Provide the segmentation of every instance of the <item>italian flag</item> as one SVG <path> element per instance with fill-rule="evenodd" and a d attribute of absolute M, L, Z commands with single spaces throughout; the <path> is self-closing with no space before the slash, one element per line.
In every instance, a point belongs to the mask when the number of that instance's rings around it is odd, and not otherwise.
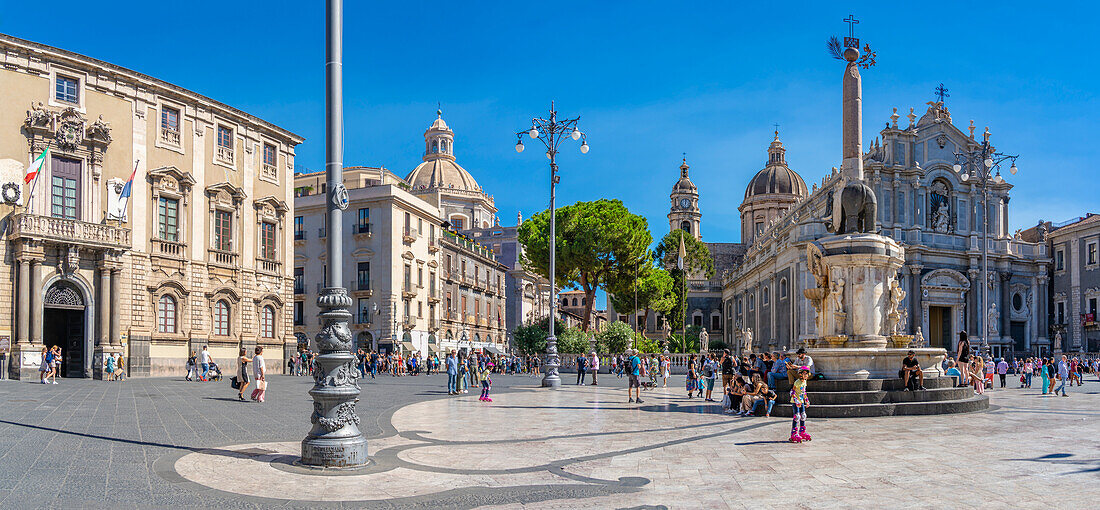
<path fill-rule="evenodd" d="M 34 180 L 44 165 L 48 154 L 49 149 L 47 148 L 37 157 L 27 169 L 24 178 L 25 184 Z"/>

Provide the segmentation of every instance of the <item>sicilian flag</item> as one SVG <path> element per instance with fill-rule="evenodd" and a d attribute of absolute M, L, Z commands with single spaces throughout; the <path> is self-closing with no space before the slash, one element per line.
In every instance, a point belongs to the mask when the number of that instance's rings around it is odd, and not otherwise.
<path fill-rule="evenodd" d="M 48 148 L 37 157 L 27 169 L 24 178 L 25 184 L 32 182 L 37 176 L 43 167 L 47 159 L 49 150 Z"/>
<path fill-rule="evenodd" d="M 683 235 L 683 232 L 681 232 L 679 248 L 678 252 L 677 265 L 677 269 L 684 270 L 684 263 L 686 256 L 686 252 Z"/>

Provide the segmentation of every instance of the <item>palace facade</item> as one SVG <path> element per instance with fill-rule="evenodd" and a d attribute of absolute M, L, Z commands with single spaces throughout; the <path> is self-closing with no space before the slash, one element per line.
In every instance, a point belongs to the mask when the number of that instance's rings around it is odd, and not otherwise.
<path fill-rule="evenodd" d="M 0 277 L 0 333 L 12 339 L 12 377 L 36 378 L 43 347 L 61 346 L 64 361 L 62 377 L 100 377 L 103 355 L 120 351 L 125 356 L 131 375 L 182 375 L 189 352 L 207 347 L 224 372 L 235 370 L 238 349 L 262 345 L 271 371 L 282 371 L 284 355 L 295 348 L 290 332 L 291 273 L 289 262 L 293 244 L 286 225 L 291 209 L 291 180 L 295 148 L 304 138 L 247 113 L 164 81 L 86 56 L 0 34 L 0 113 L 0 180 L 5 191 L 0 209 L 4 238 L 0 251 L 7 268 Z M 40 156 L 46 161 L 36 179 L 24 185 L 23 172 Z"/>
<path fill-rule="evenodd" d="M 351 167 L 344 170 L 344 184 L 348 189 L 350 204 L 344 215 L 344 281 L 355 303 L 351 327 L 360 348 L 414 355 L 441 354 L 450 349 L 483 349 L 490 352 L 504 352 L 507 345 L 505 283 L 508 268 L 497 260 L 498 253 L 467 235 L 468 226 L 496 223 L 492 197 L 484 193 L 472 176 L 455 161 L 454 134 L 437 111 L 437 117 L 425 133 L 424 160 L 403 179 L 383 168 Z M 294 260 L 294 331 L 299 343 L 306 346 L 320 330 L 316 299 L 327 283 L 325 172 L 295 175 Z"/>

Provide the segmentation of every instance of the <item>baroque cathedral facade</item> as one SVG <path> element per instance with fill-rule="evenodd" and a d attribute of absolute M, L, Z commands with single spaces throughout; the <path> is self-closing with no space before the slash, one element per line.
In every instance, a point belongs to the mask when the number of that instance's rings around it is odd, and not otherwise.
<path fill-rule="evenodd" d="M 973 338 L 986 338 L 992 355 L 1049 353 L 1052 346 L 1047 324 L 1050 256 L 1044 242 L 1030 242 L 1008 231 L 1011 184 L 999 175 L 989 181 L 984 208 L 980 184 L 954 171 L 955 153 L 976 150 L 985 135 L 976 133 L 972 121 L 965 132 L 954 124 L 945 103 L 933 101 L 919 119 L 911 108 L 906 125 L 896 110 L 864 154 L 865 182 L 876 192 L 879 231 L 904 246 L 906 260 L 902 270 L 904 333 L 922 336 L 926 345 L 954 350 L 961 330 Z M 739 209 L 742 243 L 705 243 L 714 259 L 715 277 L 689 279 L 687 286 L 687 323 L 705 328 L 711 340 L 720 339 L 736 351 L 742 349 L 747 332 L 751 331 L 751 351 L 797 348 L 815 337 L 815 312 L 802 290 L 816 286 L 806 264 L 805 245 L 827 234 L 825 221 L 840 174 L 835 167 L 810 187 L 786 162 L 784 146 L 777 133 L 768 148 L 766 162 L 748 183 Z M 670 194 L 669 230 L 682 229 L 701 240 L 700 192 L 690 178 L 686 161 Z M 980 316 L 982 224 L 988 231 L 989 278 L 985 282 L 989 304 Z M 661 337 L 662 318 L 651 313 L 643 327 L 646 337 Z M 646 312 L 616 314 L 608 302 L 609 316 L 638 327 Z"/>
<path fill-rule="evenodd" d="M 906 294 L 902 305 L 903 333 L 919 335 L 926 345 L 954 351 L 961 331 L 987 342 L 993 356 L 1049 352 L 1047 315 L 1049 251 L 1043 243 L 1029 242 L 1008 231 L 1011 184 L 998 174 L 986 184 L 987 199 L 978 181 L 953 170 L 956 154 L 981 148 L 972 120 L 967 133 L 955 126 L 943 101 L 932 101 L 919 120 L 910 108 L 907 125 L 899 125 L 897 109 L 863 155 L 866 184 L 874 190 L 878 203 L 876 220 L 882 235 L 889 236 L 905 248 L 905 263 L 898 277 Z M 742 206 L 742 230 L 747 249 L 742 260 L 722 272 L 723 303 L 726 343 L 740 347 L 745 332 L 752 330 L 751 347 L 755 351 L 798 347 L 816 336 L 814 311 L 802 291 L 815 286 L 806 264 L 805 245 L 826 235 L 825 218 L 840 176 L 835 168 L 809 190 L 796 184 L 787 189 L 766 190 L 754 177 Z M 981 267 L 983 225 L 988 233 L 989 276 L 983 283 Z M 774 164 L 773 157 L 782 157 L 774 141 L 768 157 L 771 168 L 785 167 L 785 163 Z M 757 206 L 753 199 L 762 191 L 769 191 L 767 207 Z M 987 285 L 988 306 L 980 307 L 981 285 Z M 799 179 L 792 170 L 778 182 Z"/>

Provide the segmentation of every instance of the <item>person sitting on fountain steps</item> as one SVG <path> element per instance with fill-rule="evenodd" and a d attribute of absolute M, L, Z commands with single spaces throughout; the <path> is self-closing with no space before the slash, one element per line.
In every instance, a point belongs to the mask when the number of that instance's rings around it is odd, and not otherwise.
<path fill-rule="evenodd" d="M 918 361 L 915 356 L 915 352 L 910 350 L 902 361 L 903 368 L 899 372 L 899 376 L 903 381 L 904 391 L 919 390 L 926 390 L 923 386 L 923 374 Z M 915 388 L 911 387 L 912 382 L 916 382 Z"/>

